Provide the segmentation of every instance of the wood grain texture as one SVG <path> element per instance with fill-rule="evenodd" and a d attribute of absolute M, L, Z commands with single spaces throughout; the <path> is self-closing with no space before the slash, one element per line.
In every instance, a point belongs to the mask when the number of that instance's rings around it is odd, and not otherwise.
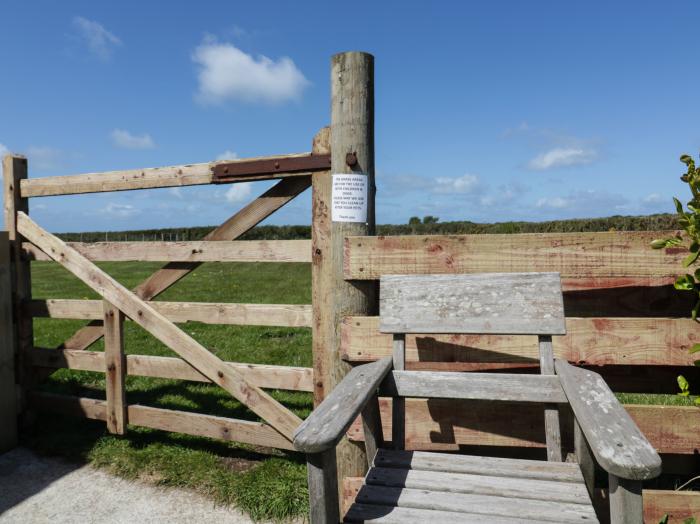
<path fill-rule="evenodd" d="M 277 304 L 206 303 L 200 302 L 174 302 L 154 301 L 149 304 L 172 322 L 179 323 L 194 321 L 209 324 L 236 325 L 281 326 L 288 327 L 311 327 L 311 305 Z M 23 312 L 34 317 L 92 320 L 101 319 L 101 300 L 52 299 L 34 300 L 24 304 Z"/>
<path fill-rule="evenodd" d="M 382 275 L 405 274 L 508 272 L 559 272 L 563 277 L 574 277 L 579 279 L 603 277 L 621 278 L 626 277 L 675 277 L 685 252 L 685 248 L 658 250 L 650 250 L 649 245 L 653 239 L 675 234 L 675 232 L 644 232 L 550 233 L 506 235 L 410 236 L 348 237 L 345 241 L 345 279 L 379 279 Z"/>
<path fill-rule="evenodd" d="M 661 459 L 635 423 L 616 398 L 601 376 L 591 371 L 574 367 L 562 360 L 556 360 L 555 368 L 578 423 L 599 465 L 609 473 L 623 479 L 642 480 L 657 477 L 661 471 Z"/>
<path fill-rule="evenodd" d="M 195 164 L 105 172 L 49 177 L 24 180 L 20 186 L 22 198 L 47 196 L 122 191 L 129 190 L 203 185 L 212 183 L 214 167 L 221 163 L 238 163 L 256 160 L 275 160 L 308 156 L 309 152 L 296 154 L 229 160 Z M 289 177 L 308 177 L 309 173 L 277 173 L 261 175 L 241 175 L 236 181 L 244 182 L 249 181 L 275 179 Z"/>
<path fill-rule="evenodd" d="M 370 485 L 459 493 L 468 493 L 540 500 L 550 500 L 556 502 L 566 502 L 582 504 L 590 504 L 591 500 L 584 484 L 550 480 L 541 480 L 506 477 L 487 471 L 477 474 L 454 473 L 439 471 L 373 467 L 368 473 L 365 482 Z"/>
<path fill-rule="evenodd" d="M 222 224 L 207 235 L 203 240 L 208 241 L 226 240 L 230 241 L 239 237 L 292 200 L 308 188 L 311 182 L 310 177 L 301 177 L 297 178 L 284 179 L 268 190 L 255 200 L 237 212 Z M 200 266 L 200 262 L 173 262 L 166 265 L 151 275 L 133 290 L 143 300 L 151 300 Z M 86 349 L 102 337 L 103 331 L 101 322 L 93 322 L 82 328 L 61 346 L 72 349 Z"/>
<path fill-rule="evenodd" d="M 403 449 L 405 445 L 405 399 L 395 393 L 392 403 L 392 443 L 394 449 Z M 405 370 L 405 333 L 393 333 L 393 348 L 392 353 L 393 369 L 399 371 Z"/>
<path fill-rule="evenodd" d="M 177 353 L 200 372 L 233 395 L 237 399 L 291 440 L 294 431 L 301 421 L 298 417 L 256 386 L 252 385 L 237 371 L 227 366 L 218 358 L 142 300 L 62 241 L 44 230 L 23 213 L 18 213 L 18 230 L 26 237 L 95 291 Z"/>
<path fill-rule="evenodd" d="M 318 384 L 315 399 L 328 395 L 350 370 L 350 366 L 340 358 L 340 325 L 347 314 L 376 314 L 376 285 L 371 282 L 358 284 L 347 282 L 343 277 L 343 241 L 347 235 L 371 235 L 375 234 L 374 131 L 374 59 L 370 54 L 359 52 L 349 52 L 332 56 L 330 67 L 331 109 L 330 141 L 331 173 L 313 177 L 314 188 L 312 225 L 314 249 L 312 271 L 312 284 L 314 288 L 314 310 L 317 315 L 314 320 L 314 356 L 315 378 Z M 332 174 L 356 173 L 368 176 L 367 223 L 332 222 Z M 336 448 L 338 478 L 363 474 L 367 460 L 364 448 L 344 438 Z M 347 154 L 354 154 L 355 164 L 350 167 L 346 161 Z"/>
<path fill-rule="evenodd" d="M 311 245 L 309 240 L 248 240 L 246 241 L 188 241 L 168 242 L 152 241 L 116 242 L 100 242 L 92 243 L 68 242 L 67 244 L 91 261 L 135 261 L 176 262 L 294 262 L 307 263 L 311 261 Z M 24 242 L 22 246 L 24 257 L 31 260 L 50 260 L 52 259 L 31 243 Z"/>
<path fill-rule="evenodd" d="M 262 446 L 289 450 L 293 449 L 291 443 L 275 429 L 264 423 L 172 410 L 130 404 L 128 408 L 128 418 L 131 424 L 166 431 L 238 442 Z M 38 410 L 56 412 L 73 416 L 107 421 L 107 403 L 103 400 L 47 393 L 31 392 L 30 397 L 31 405 Z"/>
<path fill-rule="evenodd" d="M 566 318 L 566 336 L 553 337 L 554 357 L 583 365 L 640 365 L 693 366 L 693 359 L 687 350 L 700 340 L 700 331 L 691 319 L 652 318 Z M 420 362 L 443 362 L 446 369 L 479 369 L 479 365 L 488 363 L 539 364 L 537 338 L 532 336 L 492 335 L 408 335 L 406 339 L 407 369 L 415 369 Z M 391 355 L 392 337 L 379 331 L 379 317 L 350 316 L 344 319 L 341 329 L 342 338 L 341 351 L 343 358 L 351 362 L 368 362 Z"/>
<path fill-rule="evenodd" d="M 339 520 L 339 495 L 336 456 L 336 451 L 334 447 L 320 453 L 307 454 L 307 473 L 310 507 L 309 516 L 311 524 L 336 524 Z"/>
<path fill-rule="evenodd" d="M 21 314 L 21 304 L 25 301 L 31 299 L 32 288 L 30 264 L 22 259 L 19 248 L 24 239 L 17 229 L 17 214 L 20 212 L 29 213 L 28 199 L 20 195 L 20 183 L 28 177 L 28 163 L 25 157 L 14 155 L 6 155 L 3 160 L 4 212 L 5 226 L 10 244 L 12 295 L 13 299 L 12 308 L 12 313 L 14 321 L 14 336 L 7 341 L 14 344 L 16 377 L 15 381 L 18 385 L 18 399 L 17 410 L 21 417 L 24 410 L 24 394 L 30 389 L 35 378 L 29 375 L 23 359 L 24 351 L 33 346 L 34 336 L 32 319 Z"/>
<path fill-rule="evenodd" d="M 424 450 L 456 451 L 466 446 L 498 446 L 532 448 L 545 448 L 543 409 L 535 404 L 462 400 L 436 399 L 406 399 L 407 449 Z M 700 423 L 700 410 L 691 406 L 673 406 L 629 405 L 623 406 L 658 453 L 692 456 L 700 450 L 697 438 L 697 428 Z M 380 408 L 384 435 L 391 435 L 391 398 L 380 398 Z M 353 423 L 348 432 L 349 438 L 362 441 L 362 429 L 359 419 Z"/>
<path fill-rule="evenodd" d="M 370 504 L 358 504 L 353 504 L 346 516 L 344 522 L 368 522 L 382 524 L 426 523 L 431 522 L 443 524 L 482 524 L 485 519 L 483 514 L 479 514 L 459 512 L 430 510 Z M 533 524 L 538 521 L 513 517 L 502 517 L 490 515 L 487 520 L 489 524 Z"/>
<path fill-rule="evenodd" d="M 375 395 L 379 385 L 391 369 L 392 363 L 391 359 L 387 358 L 373 363 L 355 367 L 296 430 L 293 441 L 296 449 L 308 453 L 318 453 L 334 447 L 340 440 L 364 407 L 371 396 Z"/>
<path fill-rule="evenodd" d="M 687 518 L 700 515 L 700 493 L 696 491 L 643 490 L 644 523 L 649 524 L 657 524 L 665 514 L 669 514 L 669 523 L 681 522 Z"/>
<path fill-rule="evenodd" d="M 545 423 L 545 434 L 548 460 L 561 462 L 563 460 L 562 453 L 562 444 L 559 411 L 559 407 L 550 402 L 545 407 L 544 419 Z M 540 371 L 543 376 L 555 376 L 552 337 L 548 335 L 539 335 L 538 340 L 540 363 Z"/>
<path fill-rule="evenodd" d="M 643 490 L 644 524 L 657 524 L 664 514 L 669 513 L 669 522 L 680 522 L 684 519 L 700 513 L 700 494 L 696 492 L 661 490 Z M 398 508 L 380 506 L 379 511 L 375 510 L 369 512 L 369 510 L 377 506 L 368 507 L 368 513 L 364 513 L 360 515 L 369 515 L 373 518 L 372 522 L 400 523 L 416 521 L 427 521 L 421 513 L 418 518 L 411 520 L 413 513 L 400 513 Z M 349 508 L 365 479 L 361 477 L 349 477 L 344 479 L 343 490 L 343 506 Z M 438 522 L 452 522 L 461 523 L 466 522 L 460 513 L 448 513 L 437 515 L 431 512 Z M 513 522 L 528 522 L 517 518 Z M 473 522 L 483 522 L 483 517 L 479 516 L 480 519 Z M 393 510 L 392 514 L 387 512 L 386 508 Z M 607 501 L 607 492 L 603 495 Z M 499 521 L 489 520 L 489 523 Z"/>
<path fill-rule="evenodd" d="M 380 279 L 380 331 L 387 333 L 464 333 L 499 334 L 565 334 L 563 301 L 559 275 L 555 273 L 484 273 L 472 275 L 386 275 Z"/>
<path fill-rule="evenodd" d="M 125 381 L 126 371 L 126 360 L 124 352 L 124 334 L 123 330 L 124 316 L 122 312 L 107 301 L 103 301 L 105 341 L 104 362 L 107 409 L 107 428 L 110 433 L 125 435 L 127 422 Z"/>
<path fill-rule="evenodd" d="M 17 416 L 18 412 L 15 370 L 15 335 L 13 321 L 13 309 L 12 284 L 9 235 L 6 231 L 0 231 L 0 386 L 0 454 L 17 446 Z"/>
<path fill-rule="evenodd" d="M 375 457 L 378 450 L 384 446 L 384 442 L 378 398 L 375 394 L 368 399 L 368 400 L 361 413 L 361 416 L 368 467 L 372 466 Z"/>
<path fill-rule="evenodd" d="M 610 519 L 611 524 L 637 524 L 643 520 L 643 515 L 642 482 L 638 480 L 630 480 L 618 477 L 610 473 L 609 481 Z"/>
<path fill-rule="evenodd" d="M 245 376 L 248 381 L 257 386 L 263 388 L 311 392 L 313 388 L 313 368 L 226 362 L 224 363 Z M 203 382 L 211 382 L 208 378 L 180 358 L 132 354 L 126 356 L 127 375 L 142 376 Z M 99 351 L 42 349 L 32 349 L 27 352 L 27 360 L 33 366 L 53 369 L 62 368 L 99 372 L 105 372 L 105 354 Z"/>
<path fill-rule="evenodd" d="M 381 468 L 395 468 L 401 470 L 407 470 L 435 472 L 470 475 L 487 475 L 507 478 L 559 482 L 574 484 L 583 484 L 584 480 L 577 464 L 571 463 L 483 456 L 440 453 L 416 451 L 399 451 L 384 449 L 379 451 L 375 461 L 375 466 Z"/>
<path fill-rule="evenodd" d="M 423 509 L 481 514 L 487 522 L 491 516 L 506 517 L 517 515 L 521 518 L 546 522 L 567 523 L 598 522 L 592 504 L 581 504 L 547 501 L 491 495 L 456 493 L 364 485 L 359 491 L 356 497 L 357 503 L 383 505 Z"/>
<path fill-rule="evenodd" d="M 434 372 L 424 371 L 392 371 L 379 394 L 390 396 L 454 399 L 478 399 L 504 401 L 566 403 L 567 399 L 556 376 L 550 376 L 526 374 Z"/>

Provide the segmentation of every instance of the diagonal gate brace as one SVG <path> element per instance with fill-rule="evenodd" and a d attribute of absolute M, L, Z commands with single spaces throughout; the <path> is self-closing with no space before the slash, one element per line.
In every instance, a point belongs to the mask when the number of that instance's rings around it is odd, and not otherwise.
<path fill-rule="evenodd" d="M 41 249 L 51 258 L 60 264 L 143 328 L 172 349 L 193 367 L 212 381 L 223 388 L 292 442 L 294 430 L 302 423 L 298 417 L 259 388 L 249 383 L 241 373 L 229 366 L 188 335 L 142 299 L 122 285 L 74 249 L 58 238 L 46 231 L 33 221 L 24 212 L 17 212 L 17 231 Z"/>

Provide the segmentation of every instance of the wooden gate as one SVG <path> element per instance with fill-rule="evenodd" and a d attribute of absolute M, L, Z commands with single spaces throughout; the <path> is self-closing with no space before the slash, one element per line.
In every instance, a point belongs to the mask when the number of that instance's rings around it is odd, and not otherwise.
<path fill-rule="evenodd" d="M 14 313 L 17 353 L 24 374 L 20 378 L 24 404 L 54 408 L 105 421 L 110 432 L 124 434 L 127 423 L 160 429 L 292 450 L 291 437 L 301 420 L 262 389 L 267 388 L 313 391 L 313 369 L 224 362 L 174 324 L 194 320 L 210 323 L 297 326 L 311 327 L 311 305 L 283 305 L 154 302 L 150 301 L 205 262 L 251 262 L 256 261 L 311 262 L 311 241 L 234 241 L 311 186 L 311 173 L 326 173 L 330 170 L 329 131 L 326 127 L 315 137 L 312 153 L 137 170 L 32 179 L 27 178 L 27 162 L 23 157 L 9 156 L 4 159 L 5 195 L 5 220 L 13 250 Z M 29 218 L 28 198 L 35 197 L 208 184 L 235 183 L 271 179 L 281 180 L 198 242 L 124 242 L 66 243 Z M 127 404 L 123 379 L 129 374 L 210 382 L 220 386 L 262 419 L 262 423 Z M 102 300 L 32 300 L 31 293 L 30 264 L 32 260 L 55 260 L 99 295 Z M 32 392 L 31 385 L 57 367 L 106 372 L 106 401 Z M 88 319 L 92 321 L 55 349 L 35 348 L 32 324 L 33 317 Z M 98 261 L 164 261 L 168 263 L 131 291 L 94 264 Z M 174 358 L 124 354 L 123 330 L 125 318 L 136 323 L 182 357 Z M 105 352 L 88 351 L 89 346 L 104 336 Z"/>

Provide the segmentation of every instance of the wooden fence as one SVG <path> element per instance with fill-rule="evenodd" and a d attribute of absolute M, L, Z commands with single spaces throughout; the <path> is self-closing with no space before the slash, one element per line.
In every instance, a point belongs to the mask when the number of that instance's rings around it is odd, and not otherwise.
<path fill-rule="evenodd" d="M 312 305 L 175 302 L 155 302 L 151 300 L 205 262 L 311 262 L 311 241 L 239 241 L 235 240 L 311 186 L 311 173 L 329 173 L 329 129 L 323 129 L 315 139 L 310 153 L 162 168 L 32 179 L 28 178 L 27 160 L 19 156 L 6 156 L 4 162 L 6 236 L 0 239 L 0 258 L 6 257 L 0 275 L 0 290 L 7 299 L 12 288 L 12 306 L 0 312 L 0 322 L 10 341 L 0 353 L 4 375 L 17 357 L 20 409 L 53 410 L 105 421 L 109 432 L 124 434 L 127 424 L 292 450 L 291 437 L 301 420 L 262 389 L 314 391 L 312 368 L 223 362 L 174 324 L 195 321 L 211 324 L 312 327 Z M 200 241 L 182 242 L 125 242 L 65 243 L 29 218 L 28 198 L 33 197 L 271 179 L 281 180 Z M 214 383 L 226 390 L 262 419 L 257 422 L 128 404 L 124 384 L 126 374 Z M 101 296 L 101 300 L 32 299 L 30 263 L 37 260 L 57 262 Z M 38 392 L 31 387 L 58 367 L 106 373 L 105 401 Z M 57 348 L 34 347 L 33 319 L 42 317 L 91 321 Z M 167 263 L 133 290 L 128 290 L 94 264 L 103 261 L 158 261 Z M 134 321 L 174 351 L 180 358 L 124 354 L 124 320 Z M 12 395 L 3 390 L 2 419 L 11 419 Z M 17 438 L 14 428 L 2 431 L 2 448 L 10 447 Z M 91 345 L 104 336 L 105 352 L 90 350 Z M 3 386 L 14 382 L 9 374 Z"/>
<path fill-rule="evenodd" d="M 689 318 L 690 298 L 671 288 L 684 254 L 683 249 L 651 250 L 650 241 L 669 232 L 610 232 L 588 233 L 441 236 L 353 237 L 345 238 L 344 275 L 347 280 L 375 281 L 384 274 L 556 271 L 562 274 L 568 335 L 554 338 L 555 356 L 601 371 L 615 392 L 676 392 L 675 376 L 679 372 L 698 378 L 689 347 L 700 341 L 700 328 Z M 514 403 L 413 399 L 406 399 L 406 440 L 408 449 L 464 451 L 491 449 L 491 453 L 526 456 L 544 455 L 545 438 L 542 408 Z M 453 336 L 436 334 L 406 337 L 407 369 L 467 371 L 500 370 L 531 372 L 540 365 L 535 337 L 501 336 Z M 700 410 L 696 407 L 629 404 L 625 407 L 664 459 L 664 473 L 688 475 L 700 473 Z M 372 361 L 391 354 L 392 336 L 379 333 L 377 316 L 349 316 L 343 320 L 341 352 L 345 360 L 355 363 Z M 677 516 L 700 513 L 700 493 L 651 490 L 645 494 L 648 522 L 656 522 L 665 511 Z M 391 398 L 380 401 L 385 436 L 391 435 Z M 350 438 L 362 441 L 362 425 L 358 422 L 350 429 Z M 346 497 L 358 483 L 352 477 L 345 482 Z"/>
<path fill-rule="evenodd" d="M 35 179 L 27 178 L 27 160 L 14 156 L 4 158 L 4 189 L 6 236 L 0 235 L 0 314 L 0 325 L 7 343 L 0 348 L 0 421 L 14 420 L 13 359 L 18 358 L 19 407 L 33 406 L 105 421 L 110 432 L 123 433 L 127 424 L 287 449 L 299 419 L 262 389 L 312 390 L 318 403 L 356 363 L 375 360 L 391 353 L 391 337 L 378 333 L 376 282 L 382 274 L 539 271 L 560 271 L 564 285 L 568 335 L 555 339 L 555 355 L 578 365 L 595 367 L 617 392 L 674 392 L 676 375 L 681 372 L 698 382 L 700 375 L 686 349 L 700 341 L 700 329 L 687 318 L 691 300 L 671 287 L 684 253 L 680 249 L 651 250 L 648 243 L 662 232 L 374 237 L 373 81 L 371 56 L 348 52 L 332 59 L 332 124 L 314 138 L 312 153 L 158 168 Z M 64 243 L 29 217 L 28 198 L 84 193 L 250 181 L 280 179 L 276 184 L 200 241 Z M 506 403 L 415 399 L 406 401 L 406 438 L 409 449 L 481 451 L 513 456 L 542 456 L 545 444 L 542 408 Z M 244 262 L 309 262 L 312 266 L 312 305 L 157 302 L 152 300 L 203 263 L 213 261 Z M 214 324 L 312 327 L 314 369 L 222 362 L 173 324 L 189 320 Z M 502 370 L 529 372 L 538 365 L 537 345 L 531 336 L 407 336 L 407 368 L 457 371 Z M 128 374 L 215 383 L 230 392 L 263 420 L 256 422 L 128 404 L 123 379 Z M 700 472 L 700 408 L 629 404 L 625 406 L 663 457 L 665 473 L 688 475 Z M 312 186 L 312 241 L 241 241 L 235 240 Z M 35 260 L 55 260 L 97 292 L 102 300 L 32 299 L 30 264 Z M 331 220 L 331 173 L 362 173 L 368 176 L 367 223 L 358 224 Z M 106 372 L 106 401 L 35 392 L 31 385 L 56 368 Z M 355 424 L 338 450 L 338 469 L 346 498 L 351 495 L 366 464 L 363 454 L 361 424 Z M 700 494 L 649 489 L 644 499 L 649 523 L 666 511 L 677 517 L 700 512 Z M 178 353 L 181 358 L 123 354 L 123 321 L 135 321 Z M 90 322 L 57 348 L 34 348 L 33 318 L 84 319 Z M 130 291 L 101 271 L 95 261 L 166 261 L 163 267 Z M 16 442 L 13 424 L 0 424 L 0 449 Z M 391 435 L 390 399 L 381 400 L 384 434 Z M 105 352 L 87 350 L 104 336 Z"/>

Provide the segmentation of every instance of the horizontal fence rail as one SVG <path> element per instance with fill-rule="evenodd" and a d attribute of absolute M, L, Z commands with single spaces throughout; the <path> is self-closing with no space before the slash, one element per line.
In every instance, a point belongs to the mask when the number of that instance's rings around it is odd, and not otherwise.
<path fill-rule="evenodd" d="M 177 242 L 153 241 L 83 243 L 79 242 L 68 242 L 67 244 L 89 260 L 96 261 L 214 262 L 311 262 L 311 244 L 309 240 L 251 240 L 247 241 L 181 241 Z M 24 242 L 22 246 L 23 254 L 27 259 L 47 261 L 53 260 L 38 247 L 29 242 Z"/>
<path fill-rule="evenodd" d="M 223 363 L 240 373 L 252 384 L 261 388 L 300 391 L 313 391 L 313 368 L 226 362 Z M 212 383 L 211 380 L 180 358 L 143 355 L 126 355 L 126 374 L 131 375 Z M 34 366 L 54 369 L 63 368 L 104 373 L 106 369 L 104 352 L 81 350 L 35 348 L 25 352 L 28 362 Z"/>
<path fill-rule="evenodd" d="M 232 325 L 247 325 L 293 327 L 311 327 L 311 305 L 214 303 L 153 301 L 148 303 L 173 323 L 183 323 L 193 321 L 209 324 Z M 47 299 L 45 300 L 32 300 L 24 305 L 23 311 L 34 317 L 40 318 L 102 320 L 102 300 Z"/>
<path fill-rule="evenodd" d="M 344 256 L 344 273 L 346 279 L 378 279 L 381 275 L 404 274 L 503 272 L 560 272 L 563 278 L 588 278 L 601 277 L 624 278 L 639 277 L 674 278 L 687 251 L 683 248 L 650 249 L 649 244 L 654 239 L 667 236 L 675 232 L 604 232 L 600 233 L 551 233 L 500 235 L 492 234 L 441 236 L 349 237 L 345 239 Z"/>
<path fill-rule="evenodd" d="M 566 320 L 567 335 L 553 337 L 554 356 L 582 365 L 646 365 L 693 366 L 694 358 L 687 350 L 700 341 L 700 329 L 692 319 L 674 318 L 568 318 Z M 537 336 L 496 335 L 437 335 L 407 335 L 406 340 L 406 357 L 408 366 L 422 362 L 443 363 L 456 370 L 463 364 L 490 363 L 539 364 Z M 392 335 L 379 333 L 379 317 L 347 317 L 341 327 L 342 339 L 341 352 L 344 359 L 351 362 L 365 362 L 377 360 L 392 354 Z"/>
<path fill-rule="evenodd" d="M 127 412 L 129 423 L 149 428 L 211 438 L 290 450 L 294 449 L 291 442 L 270 426 L 265 423 L 227 418 L 210 415 L 136 405 L 128 405 Z M 89 398 L 33 392 L 29 398 L 31 405 L 39 411 L 50 411 L 92 419 L 107 421 L 107 401 Z"/>
<path fill-rule="evenodd" d="M 22 198 L 131 190 L 157 188 L 177 187 L 223 183 L 243 182 L 291 177 L 307 177 L 314 171 L 330 169 L 330 162 L 327 155 L 316 155 L 327 159 L 327 163 L 309 162 L 307 169 L 300 160 L 311 160 L 312 153 L 294 154 L 220 161 L 164 167 L 126 170 L 40 178 L 24 179 L 20 181 L 20 194 Z M 240 164 L 246 167 L 237 169 Z M 291 166 L 285 171 L 285 165 Z"/>

